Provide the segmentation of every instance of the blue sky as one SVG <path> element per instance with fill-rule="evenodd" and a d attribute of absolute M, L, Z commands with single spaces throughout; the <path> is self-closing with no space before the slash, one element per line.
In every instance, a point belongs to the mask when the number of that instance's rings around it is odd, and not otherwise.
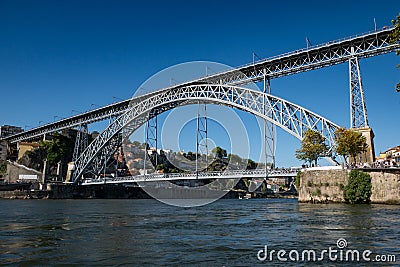
<path fill-rule="evenodd" d="M 212 61 L 235 67 L 252 61 L 252 52 L 263 58 L 306 47 L 306 36 L 313 45 L 373 30 L 375 17 L 378 27 L 389 25 L 400 9 L 397 1 L 338 1 L 327 2 L 315 1 L 95 1 L 14 1 L 1 0 L 0 5 L 0 85 L 2 104 L 0 124 L 17 125 L 28 128 L 39 125 L 39 121 L 47 122 L 85 110 L 131 97 L 142 83 L 159 71 L 176 64 L 193 61 Z M 345 127 L 349 127 L 349 95 L 348 64 L 336 66 L 273 80 L 270 85 L 274 94 L 301 105 Z M 400 127 L 397 111 L 400 104 L 400 95 L 393 90 L 400 78 L 395 66 L 400 59 L 392 54 L 361 60 L 360 64 L 370 124 L 376 135 L 375 141 L 377 153 L 400 143 L 399 137 Z M 299 146 L 299 141 L 278 129 L 277 166 L 300 165 L 294 158 L 294 152 Z M 248 121 L 255 119 L 242 114 Z M 255 124 L 249 123 L 250 130 Z M 255 141 L 254 146 L 260 145 Z"/>

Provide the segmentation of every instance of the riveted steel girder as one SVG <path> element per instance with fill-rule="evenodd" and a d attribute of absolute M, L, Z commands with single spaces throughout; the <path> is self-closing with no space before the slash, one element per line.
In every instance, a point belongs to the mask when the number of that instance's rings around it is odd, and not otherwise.
<path fill-rule="evenodd" d="M 325 137 L 328 147 L 332 148 L 335 146 L 334 133 L 339 126 L 320 116 L 300 106 L 269 94 L 246 88 L 217 84 L 199 84 L 172 89 L 169 88 L 133 99 L 129 109 L 105 129 L 87 148 L 75 162 L 75 170 L 73 176 L 73 181 L 78 182 L 82 177 L 88 167 L 99 154 L 106 148 L 110 151 L 115 151 L 120 144 L 116 143 L 113 149 L 108 149 L 107 147 L 116 135 L 122 132 L 124 137 L 129 137 L 131 133 L 137 129 L 149 119 L 149 114 L 159 114 L 167 110 L 175 108 L 180 105 L 184 105 L 193 104 L 198 102 L 219 104 L 240 109 L 260 117 L 274 124 L 301 140 L 306 130 L 310 129 L 318 131 Z"/>
<path fill-rule="evenodd" d="M 199 83 L 215 83 L 231 85 L 237 85 L 260 81 L 266 76 L 272 79 L 324 67 L 347 62 L 351 57 L 364 58 L 391 52 L 400 48 L 400 43 L 389 43 L 389 36 L 393 28 L 388 27 L 380 30 L 319 45 L 268 58 L 230 70 L 169 87 L 169 89 L 175 89 Z M 12 143 L 39 137 L 45 134 L 68 128 L 76 127 L 84 123 L 88 124 L 122 114 L 129 108 L 130 99 L 93 110 L 38 127 L 32 129 L 3 139 Z"/>

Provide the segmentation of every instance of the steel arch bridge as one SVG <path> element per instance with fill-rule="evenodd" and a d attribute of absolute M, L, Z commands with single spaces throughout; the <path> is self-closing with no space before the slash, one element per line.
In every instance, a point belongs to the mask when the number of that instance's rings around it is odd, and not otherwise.
<path fill-rule="evenodd" d="M 183 86 L 187 86 L 201 83 L 235 85 L 244 85 L 252 82 L 256 82 L 268 80 L 343 63 L 349 61 L 350 83 L 350 94 L 351 98 L 350 109 L 350 116 L 351 120 L 350 127 L 355 128 L 368 126 L 368 122 L 364 98 L 364 94 L 361 82 L 360 68 L 358 63 L 359 59 L 370 57 L 392 52 L 400 48 L 400 42 L 390 43 L 390 37 L 393 27 L 384 27 L 383 29 L 377 30 L 363 34 L 321 44 L 304 49 L 294 51 L 253 62 L 236 68 L 186 82 L 183 84 L 174 85 L 169 88 L 177 90 Z M 35 139 L 47 134 L 69 128 L 80 127 L 85 124 L 89 124 L 97 121 L 106 120 L 112 117 L 121 115 L 127 111 L 129 107 L 130 100 L 122 101 L 62 119 L 58 121 L 48 123 L 20 133 L 4 137 L 0 137 L 0 140 L 4 140 L 11 143 Z"/>
<path fill-rule="evenodd" d="M 298 105 L 272 95 L 251 89 L 223 84 L 197 84 L 173 88 L 169 88 L 151 93 L 132 99 L 128 110 L 107 127 L 86 149 L 75 162 L 74 171 L 72 177 L 72 182 L 78 183 L 86 173 L 98 174 L 104 165 L 106 158 L 114 153 L 122 143 L 123 137 L 127 137 L 147 121 L 161 113 L 179 106 L 200 103 L 208 103 L 217 104 L 239 109 L 253 114 L 266 120 L 281 128 L 301 141 L 307 128 L 320 132 L 326 138 L 327 144 L 330 150 L 335 146 L 334 133 L 339 126 L 321 116 Z"/>

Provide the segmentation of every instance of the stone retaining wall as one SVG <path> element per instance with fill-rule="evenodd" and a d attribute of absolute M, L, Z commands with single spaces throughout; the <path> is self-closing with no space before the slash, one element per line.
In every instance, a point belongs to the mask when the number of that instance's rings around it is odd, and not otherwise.
<path fill-rule="evenodd" d="M 302 171 L 300 181 L 300 186 L 298 189 L 299 196 L 298 198 L 299 202 L 327 203 L 328 202 L 345 202 L 344 197 L 344 188 L 347 184 L 349 170 L 345 169 L 336 168 L 334 169 L 309 169 Z M 371 178 L 372 188 L 371 203 L 400 204 L 400 171 L 387 169 L 388 170 L 381 170 L 365 169 L 364 171 L 370 174 Z"/>

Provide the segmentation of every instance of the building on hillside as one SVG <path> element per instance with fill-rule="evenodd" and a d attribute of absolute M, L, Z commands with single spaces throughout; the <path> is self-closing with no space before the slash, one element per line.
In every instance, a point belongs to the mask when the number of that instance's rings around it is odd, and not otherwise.
<path fill-rule="evenodd" d="M 376 160 L 375 165 L 378 167 L 385 167 L 400 166 L 400 146 L 396 146 L 394 147 L 389 149 L 384 152 L 380 152 L 380 155 L 376 157 Z"/>
<path fill-rule="evenodd" d="M 125 144 L 124 146 L 127 150 L 129 152 L 137 155 L 138 154 L 144 154 L 144 149 L 141 149 L 140 147 L 133 144 Z"/>
<path fill-rule="evenodd" d="M 3 144 L 3 141 L 1 145 L 0 144 L 1 149 L 0 154 L 0 159 L 2 160 L 9 159 L 14 161 L 17 159 L 18 155 L 17 145 L 15 144 L 6 144 L 8 143 Z M 23 132 L 23 129 L 20 127 L 8 125 L 4 125 L 0 126 L 0 138 L 2 138 Z"/>
<path fill-rule="evenodd" d="M 376 156 L 376 162 L 384 162 L 386 159 L 386 153 L 380 152 L 379 156 Z"/>
<path fill-rule="evenodd" d="M 267 184 L 267 189 L 269 189 L 273 191 L 275 193 L 279 192 L 280 188 L 281 187 L 277 184 L 274 184 L 270 183 L 272 184 Z"/>
<path fill-rule="evenodd" d="M 34 142 L 20 142 L 18 145 L 18 161 L 27 151 L 31 151 L 35 149 L 36 148 L 40 147 L 40 145 L 38 143 Z"/>
<path fill-rule="evenodd" d="M 3 138 L 12 135 L 17 134 L 23 132 L 23 129 L 20 127 L 8 125 L 2 125 L 4 126 L 0 126 L 0 138 Z"/>
<path fill-rule="evenodd" d="M 386 151 L 385 150 L 386 155 L 386 159 L 393 162 L 398 166 L 400 165 L 400 146 L 396 146 L 396 147 L 391 148 Z"/>
<path fill-rule="evenodd" d="M 7 142 L 3 141 L 0 141 L 0 161 L 5 161 L 7 158 L 8 152 L 7 154 L 8 149 L 7 146 Z"/>
<path fill-rule="evenodd" d="M 397 152 L 393 153 L 393 155 L 392 155 L 395 162 L 396 162 L 397 166 L 400 166 L 400 151 L 395 151 Z"/>

